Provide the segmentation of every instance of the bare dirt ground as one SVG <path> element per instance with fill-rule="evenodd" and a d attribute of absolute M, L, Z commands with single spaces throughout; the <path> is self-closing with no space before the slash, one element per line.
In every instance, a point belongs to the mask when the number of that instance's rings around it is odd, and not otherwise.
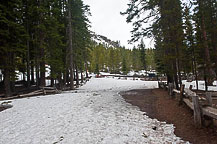
<path fill-rule="evenodd" d="M 126 101 L 140 108 L 140 110 L 146 112 L 148 116 L 152 118 L 156 118 L 160 121 L 165 121 L 168 123 L 172 123 L 176 127 L 175 132 L 175 134 L 183 139 L 183 140 L 188 141 L 195 144 L 217 144 L 217 133 L 216 128 L 212 127 L 208 128 L 204 128 L 198 129 L 194 126 L 193 119 L 193 112 L 186 106 L 185 105 L 179 106 L 177 101 L 173 99 L 170 99 L 166 91 L 165 91 L 161 89 L 141 89 L 139 90 L 133 90 L 125 92 L 120 93 Z"/>

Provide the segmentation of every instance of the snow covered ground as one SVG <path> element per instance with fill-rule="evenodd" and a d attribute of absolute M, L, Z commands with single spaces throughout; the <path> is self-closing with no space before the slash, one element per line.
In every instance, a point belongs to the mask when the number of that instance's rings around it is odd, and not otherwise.
<path fill-rule="evenodd" d="M 155 70 L 149 71 L 142 70 L 137 72 L 133 71 L 129 71 L 127 75 L 128 76 L 132 76 L 136 75 L 143 76 L 141 75 L 146 76 L 149 74 L 157 74 Z M 121 77 L 122 74 L 111 74 L 107 72 L 100 72 L 100 74 L 105 75 L 112 75 L 116 76 L 114 75 L 119 76 L 120 75 Z M 124 76 L 126 76 L 125 74 Z"/>
<path fill-rule="evenodd" d="M 185 87 L 188 88 L 190 87 L 190 85 L 194 86 L 191 88 L 196 89 L 196 81 L 188 82 L 186 81 L 188 80 L 183 80 L 184 81 L 182 81 L 184 85 L 185 83 Z M 208 90 L 211 91 L 217 91 L 217 81 L 214 81 L 213 86 L 208 86 Z M 198 81 L 198 86 L 199 90 L 205 90 L 205 82 L 203 81 Z"/>
<path fill-rule="evenodd" d="M 92 78 L 88 83 L 76 91 L 71 91 L 56 95 L 44 96 L 13 100 L 12 102 L 13 108 L 4 111 L 0 113 L 0 144 L 125 144 L 142 144 L 183 143 L 187 143 L 174 135 L 174 125 L 168 124 L 152 119 L 147 116 L 136 107 L 130 104 L 125 102 L 118 92 L 132 89 L 151 88 L 157 87 L 157 82 L 151 82 L 127 80 L 121 80 L 109 78 L 104 78 L 98 79 Z M 157 129 L 153 131 L 153 127 L 157 127 Z"/>

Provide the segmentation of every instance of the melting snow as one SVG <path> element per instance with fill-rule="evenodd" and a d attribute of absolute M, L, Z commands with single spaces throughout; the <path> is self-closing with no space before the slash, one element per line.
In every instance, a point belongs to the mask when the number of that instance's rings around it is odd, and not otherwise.
<path fill-rule="evenodd" d="M 151 88 L 157 87 L 157 82 L 151 82 L 127 80 L 122 80 L 106 78 L 97 79 L 93 78 L 87 84 L 76 91 L 71 91 L 56 95 L 44 96 L 14 100 L 12 101 L 13 107 L 0 113 L 0 143 L 3 144 L 98 144 L 121 144 L 125 143 L 134 144 L 142 144 L 183 143 L 189 143 L 183 141 L 174 134 L 174 126 L 148 117 L 136 107 L 130 104 L 125 102 L 118 92 L 132 89 Z"/>
<path fill-rule="evenodd" d="M 190 87 L 190 85 L 194 86 L 191 88 L 196 89 L 196 81 L 188 82 L 185 80 L 183 80 L 182 83 L 185 84 L 185 87 L 188 88 Z M 217 81 L 214 81 L 213 84 L 213 86 L 208 86 L 208 90 L 211 91 L 217 91 Z M 203 81 L 198 81 L 198 89 L 201 90 L 205 90 L 205 82 Z"/>

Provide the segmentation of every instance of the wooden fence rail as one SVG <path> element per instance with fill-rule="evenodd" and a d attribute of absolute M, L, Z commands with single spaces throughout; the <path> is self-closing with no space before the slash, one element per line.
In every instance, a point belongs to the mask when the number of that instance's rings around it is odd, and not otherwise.
<path fill-rule="evenodd" d="M 32 92 L 25 94 L 20 94 L 15 96 L 3 98 L 0 98 L 0 102 L 2 100 L 10 100 L 14 99 L 23 98 L 35 96 L 40 95 L 55 94 L 57 94 L 61 92 L 54 87 L 40 87 L 40 89 L 38 90 L 36 90 Z"/>
<path fill-rule="evenodd" d="M 185 85 L 182 85 L 180 90 L 175 89 L 173 84 L 169 83 L 168 85 L 166 82 L 158 82 L 160 88 L 167 90 L 168 90 L 168 93 L 172 98 L 177 97 L 179 101 L 179 104 L 181 104 L 185 103 L 189 108 L 193 110 L 194 114 L 194 120 L 195 126 L 200 128 L 203 124 L 205 119 L 204 120 L 204 116 L 207 116 L 213 119 L 216 119 L 217 121 L 217 109 L 211 106 L 213 105 L 212 101 L 217 98 L 217 92 L 206 92 L 205 96 L 203 97 L 199 97 L 196 93 L 191 90 L 192 88 L 192 86 L 188 87 L 190 88 L 185 88 Z M 207 104 L 205 105 L 202 104 L 203 101 L 206 101 Z"/>

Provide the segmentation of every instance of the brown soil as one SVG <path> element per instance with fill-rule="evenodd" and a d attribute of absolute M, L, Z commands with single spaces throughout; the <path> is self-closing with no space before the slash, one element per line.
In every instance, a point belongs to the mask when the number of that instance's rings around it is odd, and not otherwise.
<path fill-rule="evenodd" d="M 168 123 L 172 123 L 176 127 L 175 130 L 175 134 L 183 139 L 183 140 L 188 141 L 195 144 L 217 144 L 217 133 L 216 128 L 212 127 L 208 128 L 204 128 L 198 129 L 194 126 L 193 119 L 193 112 L 186 106 L 185 105 L 179 106 L 177 101 L 174 99 L 169 98 L 167 92 L 161 89 L 142 89 L 138 90 L 133 90 L 125 92 L 120 93 L 126 101 L 140 108 L 140 110 L 146 112 L 148 116 L 152 118 L 156 118 L 160 121 L 165 121 Z"/>

